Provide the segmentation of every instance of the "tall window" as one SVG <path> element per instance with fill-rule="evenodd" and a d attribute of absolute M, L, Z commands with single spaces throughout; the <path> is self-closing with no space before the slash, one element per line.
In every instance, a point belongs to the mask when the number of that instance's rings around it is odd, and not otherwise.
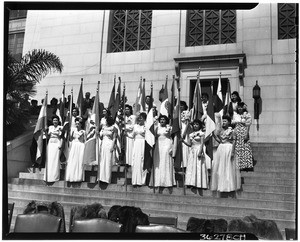
<path fill-rule="evenodd" d="M 296 38 L 297 34 L 297 26 L 296 20 L 297 12 L 296 14 L 297 9 L 297 5 L 294 3 L 278 3 L 278 39 L 289 39 Z"/>
<path fill-rule="evenodd" d="M 9 17 L 10 20 L 14 19 L 25 18 L 26 18 L 27 14 L 27 10 L 10 10 Z"/>
<path fill-rule="evenodd" d="M 8 47 L 9 52 L 12 54 L 15 59 L 20 60 L 22 56 L 23 47 L 24 37 L 24 32 L 19 33 L 9 34 Z"/>
<path fill-rule="evenodd" d="M 109 43 L 110 43 L 109 52 L 135 51 L 138 50 L 146 50 L 150 49 L 151 39 L 152 12 L 151 10 L 150 10 L 116 10 L 112 11 L 111 20 L 110 27 L 111 25 L 111 31 Z"/>
<path fill-rule="evenodd" d="M 186 42 L 186 46 L 190 46 L 211 45 L 219 44 L 236 43 L 236 10 L 188 10 L 187 15 L 187 25 Z"/>

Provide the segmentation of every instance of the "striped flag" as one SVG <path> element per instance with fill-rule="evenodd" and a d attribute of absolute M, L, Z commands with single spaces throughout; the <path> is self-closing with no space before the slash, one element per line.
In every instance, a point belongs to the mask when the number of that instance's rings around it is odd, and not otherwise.
<path fill-rule="evenodd" d="M 226 93 L 224 106 L 223 113 L 225 115 L 229 115 L 230 104 L 229 106 L 231 99 L 231 89 L 229 80 L 228 79 L 227 87 L 227 91 Z"/>
<path fill-rule="evenodd" d="M 207 111 L 207 115 L 205 123 L 205 135 L 204 140 L 206 148 L 206 152 L 209 157 L 213 160 L 213 152 L 212 137 L 212 133 L 216 128 L 214 114 L 212 98 L 212 94 L 210 89 L 208 89 L 209 100 L 208 102 Z"/>
<path fill-rule="evenodd" d="M 134 112 L 135 116 L 138 112 L 144 112 L 145 110 L 145 97 L 143 97 L 143 93 L 145 93 L 144 89 L 143 91 L 142 79 L 141 78 L 137 93 L 137 95 L 134 108 Z"/>
<path fill-rule="evenodd" d="M 77 103 L 77 107 L 79 110 L 79 116 L 82 116 L 83 114 L 84 101 L 83 94 L 83 78 L 81 78 L 81 83 L 78 96 Z"/>
<path fill-rule="evenodd" d="M 181 128 L 180 107 L 180 95 L 179 78 L 177 84 L 178 96 L 177 101 L 175 106 L 175 102 L 175 77 L 173 77 L 172 90 L 171 88 L 172 93 L 171 97 L 172 97 L 170 110 L 173 110 L 171 119 L 172 121 L 172 129 L 171 133 L 173 138 L 173 144 L 172 156 L 174 159 L 174 166 L 176 169 L 180 169 L 182 160 L 182 142 L 180 142 L 181 132 Z"/>
<path fill-rule="evenodd" d="M 124 111 L 123 109 L 125 101 L 125 85 L 124 88 L 122 98 L 121 97 L 121 80 L 119 77 L 119 83 L 118 90 L 115 103 L 118 103 L 118 109 L 116 115 L 115 123 L 114 126 L 115 126 L 117 131 L 116 144 L 116 155 L 115 153 L 116 159 L 116 163 L 121 163 L 123 159 L 122 148 L 123 150 L 122 143 L 123 145 L 122 138 L 122 132 L 124 125 L 123 115 Z"/>
<path fill-rule="evenodd" d="M 40 160 L 42 156 L 43 144 L 43 140 L 44 132 L 47 128 L 47 92 L 46 95 L 44 99 L 43 104 L 40 111 L 37 122 L 34 132 L 33 136 L 37 143 L 36 162 L 40 164 L 41 162 Z"/>
<path fill-rule="evenodd" d="M 150 96 L 151 98 L 148 109 L 149 111 L 147 115 L 145 126 L 146 131 L 145 132 L 145 148 L 144 159 L 143 170 L 147 170 L 150 171 L 153 165 L 153 149 L 155 144 L 154 127 L 155 118 L 153 112 L 153 92 L 152 83 L 151 86 L 151 91 Z"/>
<path fill-rule="evenodd" d="M 191 121 L 196 120 L 194 119 L 199 119 L 201 118 L 203 114 L 203 110 L 201 97 L 201 93 L 200 76 L 200 68 L 197 76 L 197 80 L 194 92 L 193 101 L 193 106 L 191 110 Z"/>
<path fill-rule="evenodd" d="M 115 96 L 115 78 L 117 77 L 114 77 L 114 83 L 110 97 L 108 107 L 108 109 L 112 115 L 113 111 L 114 112 Z"/>
<path fill-rule="evenodd" d="M 116 119 L 119 109 L 119 108 L 121 101 L 121 81 L 119 77 L 119 82 L 116 95 L 114 103 L 113 113 L 112 111 L 111 116 L 115 119 Z"/>
<path fill-rule="evenodd" d="M 170 104 L 168 100 L 168 89 L 167 85 L 168 81 L 168 76 L 166 76 L 166 80 L 164 90 L 162 97 L 162 101 L 160 109 L 160 114 L 169 117 L 169 112 Z"/>
<path fill-rule="evenodd" d="M 95 134 L 92 138 L 88 139 L 86 143 L 85 144 L 84 151 L 83 160 L 85 164 L 89 164 L 93 163 L 94 164 L 98 164 L 99 154 L 98 144 L 96 135 Z M 98 82 L 96 94 L 92 110 L 91 117 L 91 121 L 92 119 L 95 123 L 96 127 L 96 130 L 99 125 L 99 82 Z"/>
<path fill-rule="evenodd" d="M 221 74 L 219 77 L 217 89 L 217 94 L 215 98 L 214 106 L 215 108 L 215 112 L 220 112 L 223 108 L 224 104 L 223 106 L 223 100 L 221 86 Z"/>

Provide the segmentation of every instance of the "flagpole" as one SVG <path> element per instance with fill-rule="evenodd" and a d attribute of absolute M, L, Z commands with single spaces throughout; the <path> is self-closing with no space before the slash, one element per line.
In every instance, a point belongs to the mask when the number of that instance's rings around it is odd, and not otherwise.
<path fill-rule="evenodd" d="M 98 115 L 96 110 L 95 112 L 95 118 L 96 128 L 95 126 L 96 131 L 95 135 L 96 141 L 96 162 L 98 167 L 97 172 L 97 176 L 98 174 L 98 170 L 100 166 L 99 165 L 99 137 L 97 137 L 97 133 L 99 130 L 99 122 L 97 122 L 97 118 L 96 116 L 97 114 L 99 119 L 99 112 Z M 99 98 L 99 89 L 100 81 L 98 81 L 97 85 L 97 89 L 96 94 Z M 95 98 L 95 100 L 99 101 L 100 100 Z M 99 111 L 99 108 L 98 109 Z"/>
<path fill-rule="evenodd" d="M 47 156 L 48 150 L 47 152 L 48 148 L 47 150 L 48 146 L 47 148 L 48 144 L 48 140 L 47 125 L 47 119 L 48 121 L 47 114 L 47 104 L 48 94 L 48 90 L 46 90 L 46 96 L 45 100 L 46 104 L 45 102 L 46 111 L 45 124 L 46 122 L 45 129 L 45 130 L 42 131 L 45 132 L 46 129 L 46 133 L 45 135 L 46 137 L 46 145 L 45 154 L 46 152 L 45 157 L 45 163 L 46 179 L 46 183 L 48 183 L 48 170 L 47 172 L 48 168 L 47 170 L 48 160 Z"/>
<path fill-rule="evenodd" d="M 152 162 L 152 171 L 151 171 L 153 174 L 153 192 L 155 195 L 155 178 L 154 163 L 154 159 Z M 153 83 L 151 81 L 151 85 L 150 87 L 151 91 L 150 93 L 152 94 L 151 97 L 151 102 L 154 102 L 153 101 L 153 96 L 152 98 L 153 94 Z M 152 148 L 152 159 L 153 157 L 153 146 Z M 152 107 L 153 107 L 153 103 L 152 103 Z"/>
<path fill-rule="evenodd" d="M 178 98 L 178 102 L 180 102 L 180 95 L 181 91 L 180 82 L 180 77 L 179 77 L 175 80 L 177 80 Z M 183 194 L 186 195 L 185 182 L 185 173 L 183 165 L 181 168 L 182 169 L 183 183 Z M 181 114 L 180 107 L 178 110 L 179 113 L 178 116 L 180 119 L 179 119 L 181 123 Z M 180 136 L 181 134 L 181 125 L 179 126 L 180 128 Z M 182 149 L 182 143 L 180 148 Z M 180 103 L 177 104 L 180 105 Z"/>
<path fill-rule="evenodd" d="M 127 173 L 126 156 L 126 137 L 124 137 L 124 132 L 126 132 L 122 130 L 121 132 L 123 133 L 122 138 L 125 142 L 122 142 L 124 146 L 124 159 L 123 157 L 124 164 L 125 170 L 124 168 L 125 176 L 125 190 L 127 193 Z M 125 92 L 126 86 L 125 88 L 125 84 L 124 82 L 123 89 L 123 116 L 124 128 L 126 128 L 125 119 Z"/>

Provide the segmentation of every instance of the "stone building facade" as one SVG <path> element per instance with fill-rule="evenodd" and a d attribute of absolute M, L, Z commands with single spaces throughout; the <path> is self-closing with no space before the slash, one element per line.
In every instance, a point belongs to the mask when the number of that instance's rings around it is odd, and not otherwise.
<path fill-rule="evenodd" d="M 248 110 L 254 117 L 254 100 L 251 94 L 257 80 L 261 90 L 262 109 L 259 119 L 259 131 L 254 120 L 250 132 L 252 142 L 285 143 L 296 143 L 296 38 L 291 37 L 280 39 L 279 34 L 281 21 L 279 11 L 280 5 L 276 3 L 260 3 L 255 8 L 248 10 L 234 10 L 233 15 L 223 16 L 223 11 L 216 11 L 209 24 L 197 23 L 201 17 L 209 18 L 208 11 L 206 13 L 188 10 L 151 10 L 150 29 L 148 20 L 148 43 L 148 48 L 131 51 L 113 51 L 114 31 L 118 31 L 118 26 L 112 27 L 116 16 L 112 10 L 28 10 L 26 20 L 23 54 L 33 49 L 45 49 L 54 53 L 59 56 L 64 66 L 64 71 L 60 74 L 54 73 L 46 77 L 37 87 L 37 94 L 36 98 L 39 102 L 44 97 L 47 88 L 50 98 L 60 98 L 64 80 L 66 84 L 66 94 L 70 94 L 72 87 L 74 91 L 74 101 L 77 97 L 81 78 L 83 78 L 83 92 L 91 91 L 91 96 L 95 95 L 97 83 L 100 80 L 100 101 L 107 106 L 113 84 L 114 76 L 121 77 L 122 82 L 126 84 L 126 94 L 129 104 L 133 104 L 135 100 L 138 86 L 141 77 L 146 79 L 146 94 L 150 94 L 150 85 L 152 81 L 155 102 L 159 109 L 159 92 L 168 76 L 170 90 L 172 77 L 176 72 L 180 75 L 181 89 L 181 99 L 186 101 L 190 108 L 197 73 L 199 66 L 201 83 L 217 82 L 220 75 L 224 83 L 230 82 L 231 91 L 238 91 L 242 99 L 248 106 Z M 226 36 L 215 37 L 213 29 L 208 35 L 207 40 L 204 35 L 202 44 L 194 44 L 195 31 L 207 31 L 215 25 L 216 32 L 223 28 Z M 212 39 L 219 39 L 220 43 L 208 42 Z M 192 14 L 198 15 L 193 25 Z M 140 35 L 146 34 L 139 31 Z"/>

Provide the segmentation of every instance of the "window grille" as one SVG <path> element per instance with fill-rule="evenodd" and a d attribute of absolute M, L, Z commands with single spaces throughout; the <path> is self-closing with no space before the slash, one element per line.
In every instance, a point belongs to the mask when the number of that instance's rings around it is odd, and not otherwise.
<path fill-rule="evenodd" d="M 296 4 L 292 3 L 278 3 L 278 39 L 291 39 L 296 38 L 297 34 L 296 17 L 297 16 L 296 11 Z"/>
<path fill-rule="evenodd" d="M 25 18 L 27 17 L 27 10 L 10 10 L 9 14 L 9 18 L 10 20 L 14 19 Z"/>
<path fill-rule="evenodd" d="M 186 42 L 186 46 L 190 46 L 211 45 L 219 44 L 236 43 L 236 10 L 188 10 L 187 15 L 187 27 Z"/>
<path fill-rule="evenodd" d="M 152 12 L 151 10 L 116 10 L 112 12 L 111 33 L 111 45 L 110 52 L 134 51 L 139 50 L 146 50 L 150 49 L 151 39 Z"/>
<path fill-rule="evenodd" d="M 16 60 L 20 60 L 22 56 L 23 47 L 24 39 L 24 32 L 20 32 L 22 33 L 9 34 L 8 46 L 8 50 Z"/>

